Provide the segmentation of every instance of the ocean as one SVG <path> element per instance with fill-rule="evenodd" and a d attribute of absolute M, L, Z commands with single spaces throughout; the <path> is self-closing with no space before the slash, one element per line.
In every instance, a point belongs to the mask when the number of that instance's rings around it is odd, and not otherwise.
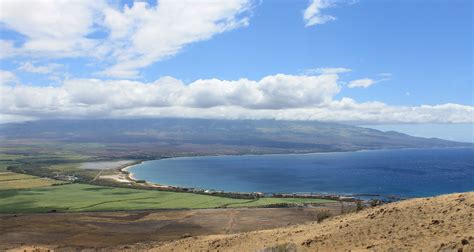
<path fill-rule="evenodd" d="M 161 184 L 204 189 L 210 189 L 237 192 L 290 193 L 317 193 L 347 195 L 373 194 L 384 196 L 396 196 L 404 198 L 428 196 L 457 192 L 474 191 L 474 148 L 436 148 L 434 149 L 414 149 L 380 150 L 332 153 L 296 154 L 243 155 L 235 156 L 214 156 L 184 157 L 147 161 L 133 167 L 129 171 L 133 173 L 135 178 Z"/>

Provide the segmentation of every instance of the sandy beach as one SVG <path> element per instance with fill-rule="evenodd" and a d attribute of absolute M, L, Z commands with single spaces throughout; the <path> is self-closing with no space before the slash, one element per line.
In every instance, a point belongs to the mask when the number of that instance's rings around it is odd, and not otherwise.
<path fill-rule="evenodd" d="M 118 183 L 125 183 L 129 184 L 136 183 L 137 179 L 133 177 L 133 173 L 132 173 L 127 170 L 134 166 L 143 162 L 144 161 L 135 161 L 127 160 L 126 162 L 124 161 L 119 161 L 115 162 L 115 166 L 110 168 L 108 167 L 102 169 L 115 169 L 115 173 L 113 174 L 109 174 L 103 175 L 101 174 L 96 178 L 99 179 L 111 180 Z"/>
<path fill-rule="evenodd" d="M 169 189 L 170 187 L 171 186 L 157 184 L 155 183 L 151 183 L 146 181 L 142 183 L 136 182 L 141 180 L 139 180 L 135 178 L 133 173 L 129 171 L 129 169 L 145 161 L 134 161 L 134 162 L 127 165 L 126 166 L 117 168 L 115 174 L 104 175 L 100 175 L 99 177 L 100 179 L 104 179 L 111 180 L 118 183 L 140 185 L 148 188 L 165 189 Z"/>
<path fill-rule="evenodd" d="M 125 167 L 119 169 L 120 172 L 126 174 L 127 178 L 131 181 L 136 181 L 137 179 L 135 178 L 133 173 L 128 170 L 135 166 L 140 164 L 144 161 L 138 161 L 140 162 L 135 162 L 132 164 L 130 164 Z"/>

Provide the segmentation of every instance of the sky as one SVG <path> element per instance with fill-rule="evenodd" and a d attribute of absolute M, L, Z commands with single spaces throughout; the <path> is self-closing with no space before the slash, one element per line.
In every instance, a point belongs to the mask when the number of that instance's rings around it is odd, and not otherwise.
<path fill-rule="evenodd" d="M 41 0 L 0 0 L 0 122 L 61 118 L 106 118 L 177 117 L 242 119 L 317 120 L 394 129 L 407 133 L 424 131 L 426 135 L 474 142 L 473 29 L 473 2 L 468 0 L 227 0 L 190 1 L 186 0 L 130 1 L 85 0 L 81 1 Z"/>

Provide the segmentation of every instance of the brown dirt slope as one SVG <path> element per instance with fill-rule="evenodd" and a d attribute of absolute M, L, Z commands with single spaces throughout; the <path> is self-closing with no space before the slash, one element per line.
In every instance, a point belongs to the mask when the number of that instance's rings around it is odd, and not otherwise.
<path fill-rule="evenodd" d="M 408 200 L 368 209 L 356 213 L 339 216 L 324 220 L 320 223 L 312 223 L 271 230 L 267 230 L 227 235 L 216 235 L 188 238 L 162 244 L 152 249 L 156 251 L 274 251 L 342 251 L 346 250 L 395 251 L 474 251 L 474 192 L 466 193 L 445 195 L 432 198 L 424 198 Z"/>
<path fill-rule="evenodd" d="M 143 250 L 161 242 L 179 239 L 183 237 L 238 233 L 276 228 L 305 223 L 317 220 L 320 215 L 328 212 L 334 215 L 340 214 L 341 204 L 337 202 L 320 204 L 311 208 L 265 208 L 229 209 L 170 210 L 136 211 L 101 212 L 65 213 L 16 214 L 0 215 L 0 252 L 11 249 L 15 251 L 34 251 L 40 247 L 44 251 L 121 251 L 131 247 Z M 352 205 L 346 204 L 345 209 L 351 208 Z"/>

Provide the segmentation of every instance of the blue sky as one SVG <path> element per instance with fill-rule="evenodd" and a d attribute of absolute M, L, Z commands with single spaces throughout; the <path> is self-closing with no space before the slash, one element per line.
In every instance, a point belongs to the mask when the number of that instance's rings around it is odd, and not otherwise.
<path fill-rule="evenodd" d="M 11 96 L 2 104 L 3 121 L 69 117 L 128 117 L 132 115 L 154 117 L 178 114 L 184 117 L 319 120 L 359 124 L 412 125 L 455 124 L 472 125 L 474 120 L 473 55 L 473 2 L 468 0 L 377 1 L 373 0 L 252 1 L 240 0 L 193 3 L 184 1 L 150 1 L 146 4 L 129 1 L 89 1 L 63 6 L 56 1 L 46 1 L 44 5 L 36 6 L 34 1 L 19 2 L 7 0 L 0 3 L 0 66 L 3 91 Z M 127 100 L 128 94 L 152 94 L 146 101 Z M 103 102 L 91 98 L 90 89 L 95 89 L 105 98 Z M 462 131 L 473 139 L 472 127 L 464 126 Z M 33 93 L 44 94 L 30 99 L 21 98 Z M 46 15 L 61 9 L 63 16 Z M 40 8 L 44 8 L 40 17 L 32 15 Z"/>
<path fill-rule="evenodd" d="M 472 19 L 473 1 L 362 1 L 349 5 L 341 4 L 340 7 L 328 9 L 327 12 L 337 17 L 335 21 L 311 27 L 305 27 L 301 14 L 307 5 L 307 1 L 276 0 L 278 1 L 264 1 L 255 8 L 249 27 L 223 34 L 203 43 L 193 44 L 175 57 L 152 66 L 144 73 L 145 79 L 152 80 L 161 75 L 169 75 L 188 80 L 203 78 L 237 79 L 243 77 L 257 79 L 271 74 L 282 73 L 298 74 L 307 69 L 322 67 L 348 67 L 354 71 L 344 76 L 347 81 L 356 78 L 377 78 L 379 73 L 392 73 L 392 79 L 364 90 L 346 88 L 339 96 L 351 96 L 361 101 L 368 101 L 376 97 L 391 104 L 414 105 L 452 102 L 473 105 Z"/>

